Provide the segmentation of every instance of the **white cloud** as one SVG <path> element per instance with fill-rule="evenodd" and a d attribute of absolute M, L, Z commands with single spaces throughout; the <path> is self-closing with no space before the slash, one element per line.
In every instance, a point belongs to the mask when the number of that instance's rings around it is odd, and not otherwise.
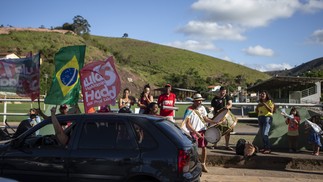
<path fill-rule="evenodd" d="M 183 42 L 181 41 L 177 41 L 165 44 L 174 47 L 185 49 L 193 51 L 205 50 L 218 51 L 218 48 L 213 44 L 210 42 L 201 42 L 194 40 L 188 40 Z"/>
<path fill-rule="evenodd" d="M 307 1 L 303 4 L 302 5 L 300 8 L 302 11 L 306 12 L 313 13 L 319 10 L 323 9 L 323 1 L 321 0 L 305 0 Z"/>
<path fill-rule="evenodd" d="M 208 22 L 194 21 L 190 21 L 186 26 L 179 29 L 179 32 L 181 32 L 185 34 L 190 37 L 201 39 L 212 40 L 221 40 L 219 39 L 226 40 L 245 40 L 245 37 L 240 34 L 245 30 L 238 28 L 234 27 L 230 24 L 222 25 L 220 25 L 215 22 Z"/>
<path fill-rule="evenodd" d="M 312 34 L 310 38 L 312 42 L 320 44 L 323 44 L 323 29 L 318 29 L 320 30 L 315 30 Z"/>
<path fill-rule="evenodd" d="M 196 3 L 192 4 L 192 9 L 196 10 L 201 11 L 206 14 L 204 18 L 210 21 L 221 22 L 235 24 L 246 27 L 253 27 L 266 26 L 271 21 L 281 18 L 286 18 L 290 17 L 303 5 L 296 0 L 215 0 L 198 0 Z"/>
<path fill-rule="evenodd" d="M 251 47 L 251 46 L 246 49 L 242 50 L 247 54 L 253 56 L 263 56 L 270 57 L 274 55 L 274 51 L 271 49 L 261 47 L 263 46 L 258 45 L 257 46 Z"/>
<path fill-rule="evenodd" d="M 222 59 L 227 61 L 234 62 L 229 56 L 224 56 Z"/>
<path fill-rule="evenodd" d="M 266 67 L 264 67 L 267 71 L 282 70 L 294 68 L 292 66 L 286 63 L 281 63 L 283 64 L 268 64 L 264 66 Z"/>
<path fill-rule="evenodd" d="M 240 64 L 248 67 L 262 72 L 271 71 L 276 71 L 288 69 L 294 68 L 289 64 L 287 63 L 284 63 L 280 64 Z"/>

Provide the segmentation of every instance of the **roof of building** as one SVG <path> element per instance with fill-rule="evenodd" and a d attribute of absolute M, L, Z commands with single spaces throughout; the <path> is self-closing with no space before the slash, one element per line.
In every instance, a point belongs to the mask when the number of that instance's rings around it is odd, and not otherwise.
<path fill-rule="evenodd" d="M 252 86 L 246 89 L 249 91 L 271 90 L 278 89 L 286 88 L 290 88 L 290 90 L 296 89 L 305 88 L 309 85 L 312 85 L 316 83 L 317 82 L 322 82 L 323 80 L 323 78 L 313 77 L 301 77 L 283 76 L 274 76 L 274 77 Z"/>
<path fill-rule="evenodd" d="M 173 86 L 172 90 L 182 91 L 189 92 L 194 92 L 194 93 L 198 91 L 194 90 L 181 88 L 174 88 Z M 155 88 L 157 89 L 153 89 L 157 91 L 158 90 L 164 90 L 164 88 Z"/>

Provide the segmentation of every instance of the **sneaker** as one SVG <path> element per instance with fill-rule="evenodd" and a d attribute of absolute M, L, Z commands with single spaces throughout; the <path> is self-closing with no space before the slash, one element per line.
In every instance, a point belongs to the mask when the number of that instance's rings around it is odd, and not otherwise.
<path fill-rule="evenodd" d="M 212 149 L 216 149 L 216 146 L 208 146 L 205 148 Z"/>
<path fill-rule="evenodd" d="M 263 151 L 263 154 L 270 154 L 271 152 L 271 150 L 269 149 L 267 149 Z"/>
<path fill-rule="evenodd" d="M 205 164 L 202 164 L 202 172 L 208 173 L 208 169 L 207 169 Z"/>
<path fill-rule="evenodd" d="M 225 149 L 228 150 L 233 151 L 234 149 L 232 147 L 226 146 Z"/>

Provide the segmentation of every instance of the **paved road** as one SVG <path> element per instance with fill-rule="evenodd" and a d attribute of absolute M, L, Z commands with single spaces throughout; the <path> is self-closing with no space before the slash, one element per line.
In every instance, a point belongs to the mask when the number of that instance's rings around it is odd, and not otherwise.
<path fill-rule="evenodd" d="M 201 178 L 201 182 L 292 182 L 290 181 L 297 182 L 323 182 L 323 171 L 307 171 L 287 170 L 283 171 L 267 170 L 248 169 L 242 168 L 235 168 L 213 167 L 208 167 L 210 173 L 203 173 Z"/>

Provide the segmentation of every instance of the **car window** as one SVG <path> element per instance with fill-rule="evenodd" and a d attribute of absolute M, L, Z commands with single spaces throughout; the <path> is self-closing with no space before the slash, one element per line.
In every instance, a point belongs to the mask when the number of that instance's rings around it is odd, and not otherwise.
<path fill-rule="evenodd" d="M 24 140 L 21 146 L 24 146 L 30 148 L 38 148 L 38 149 L 54 147 L 62 147 L 62 145 L 58 142 L 54 128 L 52 123 L 48 123 L 46 124 L 34 132 L 28 135 Z M 62 126 L 67 135 L 70 136 L 73 126 L 72 126 L 73 121 L 68 120 L 70 121 L 66 122 L 62 121 Z"/>
<path fill-rule="evenodd" d="M 95 121 L 97 122 L 86 121 L 82 128 L 82 130 L 78 146 L 79 149 L 130 149 L 136 147 L 135 138 L 131 132 L 130 128 L 122 121 L 118 122 L 114 121 Z"/>
<path fill-rule="evenodd" d="M 157 127 L 161 128 L 161 129 L 168 134 L 166 135 L 171 137 L 170 138 L 176 139 L 180 139 L 177 142 L 179 141 L 188 144 L 192 143 L 192 142 L 189 136 L 188 136 L 175 124 L 167 120 L 163 121 L 160 121 L 156 123 L 157 125 Z"/>
<path fill-rule="evenodd" d="M 53 124 L 49 123 L 51 124 L 48 124 L 36 131 L 36 135 L 42 135 L 40 136 L 49 135 L 53 135 L 55 134 L 55 130 L 54 129 Z"/>
<path fill-rule="evenodd" d="M 156 141 L 153 138 L 148 131 L 144 128 L 137 124 L 134 124 L 134 128 L 136 137 L 136 141 L 138 142 L 140 148 L 143 149 L 148 149 L 155 148 L 157 145 Z"/>
<path fill-rule="evenodd" d="M 45 125 L 39 129 L 35 131 L 34 135 L 37 136 L 54 135 L 55 135 L 55 132 L 54 127 L 52 123 L 49 123 Z M 61 123 L 62 127 L 64 130 L 71 126 L 74 122 L 74 121 L 69 119 L 68 121 L 64 121 L 60 118 L 58 119 L 61 120 L 62 120 Z"/>

